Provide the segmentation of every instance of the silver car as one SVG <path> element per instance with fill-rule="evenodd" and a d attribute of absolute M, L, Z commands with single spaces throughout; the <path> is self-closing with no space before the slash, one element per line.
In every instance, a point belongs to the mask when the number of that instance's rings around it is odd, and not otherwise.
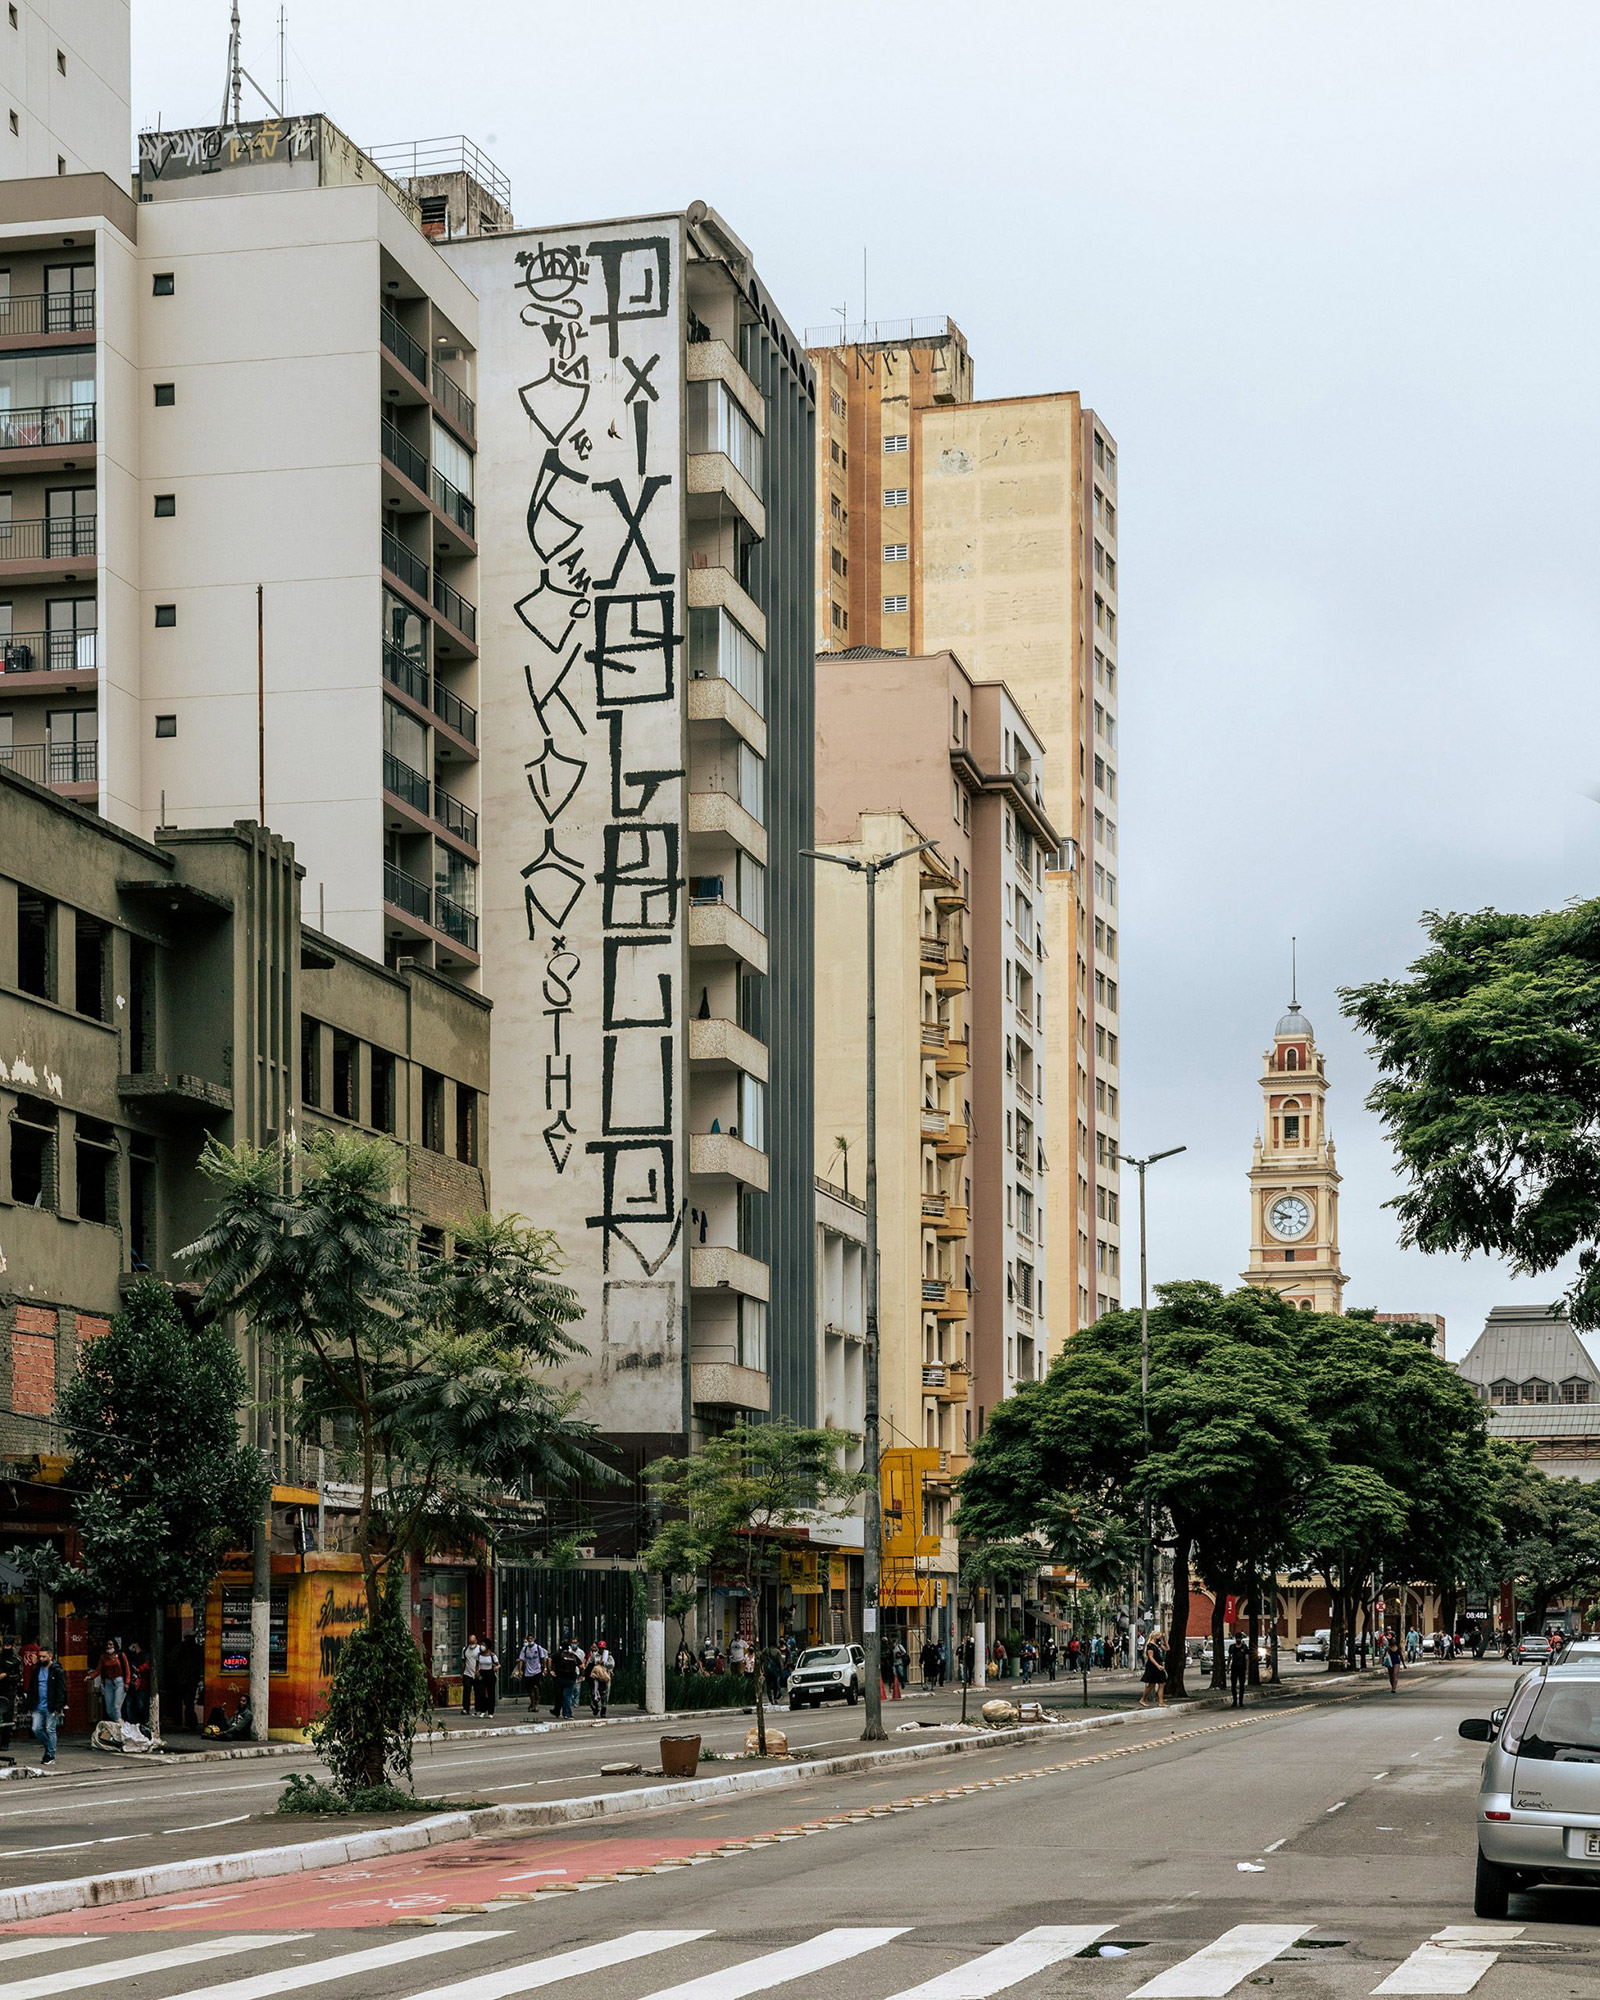
<path fill-rule="evenodd" d="M 842 1699 L 850 1705 L 856 1704 L 864 1691 L 865 1653 L 859 1645 L 837 1645 L 811 1648 L 801 1654 L 790 1676 L 788 1687 L 790 1708 L 795 1711 L 807 1703 L 819 1707 L 827 1699 Z"/>
<path fill-rule="evenodd" d="M 1474 1907 L 1479 1918 L 1505 1919 L 1510 1894 L 1542 1883 L 1600 1887 L 1600 1661 L 1585 1658 L 1528 1673 L 1518 1682 L 1506 1709 L 1489 1718 L 1466 1719 L 1458 1726 L 1461 1737 L 1488 1743 L 1478 1794 L 1478 1853 Z"/>

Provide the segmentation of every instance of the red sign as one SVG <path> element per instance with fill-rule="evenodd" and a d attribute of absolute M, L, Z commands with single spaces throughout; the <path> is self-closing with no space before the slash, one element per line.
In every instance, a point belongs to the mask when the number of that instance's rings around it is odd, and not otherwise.
<path fill-rule="evenodd" d="M 1229 1593 L 1224 1599 L 1224 1623 L 1231 1626 L 1235 1620 L 1239 1601 L 1237 1596 Z"/>

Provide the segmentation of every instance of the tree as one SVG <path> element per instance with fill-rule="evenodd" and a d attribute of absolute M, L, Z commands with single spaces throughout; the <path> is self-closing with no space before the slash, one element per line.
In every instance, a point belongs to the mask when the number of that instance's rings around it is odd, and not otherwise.
<path fill-rule="evenodd" d="M 459 1227 L 450 1259 L 424 1254 L 414 1217 L 392 1199 L 401 1159 L 388 1143 L 320 1132 L 299 1150 L 207 1147 L 200 1164 L 219 1195 L 213 1225 L 184 1254 L 206 1281 L 202 1304 L 208 1314 L 240 1313 L 271 1344 L 276 1371 L 299 1388 L 293 1416 L 300 1435 L 315 1441 L 330 1432 L 345 1473 L 360 1489 L 354 1544 L 362 1565 L 368 1632 L 377 1647 L 384 1625 L 385 1571 L 407 1552 L 493 1543 L 506 1512 L 539 1493 L 616 1478 L 593 1450 L 597 1433 L 578 1416 L 579 1397 L 552 1385 L 551 1372 L 583 1348 L 571 1329 L 581 1314 L 575 1293 L 559 1280 L 560 1256 L 554 1238 L 514 1216 L 481 1217 Z M 393 1706 L 374 1720 L 350 1782 L 355 1790 L 379 1785 L 394 1761 L 380 1747 L 406 1731 L 413 1690 L 408 1681 L 365 1677 L 363 1702 L 387 1687 Z"/>
<path fill-rule="evenodd" d="M 1367 1100 L 1391 1135 L 1409 1184 L 1397 1201 L 1402 1241 L 1428 1250 L 1484 1251 L 1506 1257 L 1528 1273 L 1547 1272 L 1576 1250 L 1579 1274 L 1565 1297 L 1568 1315 L 1580 1330 L 1600 1326 L 1600 898 L 1527 917 L 1487 909 L 1466 915 L 1428 912 L 1423 921 L 1431 946 L 1410 968 L 1407 979 L 1376 981 L 1341 992 L 1342 1009 L 1368 1034 L 1381 1074 Z"/>
<path fill-rule="evenodd" d="M 1531 1630 L 1543 1629 L 1551 1605 L 1564 1599 L 1587 1597 L 1600 1591 L 1600 1489 L 1573 1478 L 1548 1476 L 1531 1461 L 1531 1447 L 1499 1441 L 1489 1504 L 1501 1531 L 1480 1572 L 1486 1585 L 1510 1581 Z"/>
<path fill-rule="evenodd" d="M 851 1498 L 863 1491 L 864 1475 L 843 1470 L 842 1452 L 853 1441 L 842 1431 L 798 1427 L 787 1423 L 749 1424 L 740 1420 L 684 1457 L 657 1460 L 644 1470 L 654 1505 L 673 1512 L 643 1553 L 646 1568 L 667 1578 L 722 1568 L 741 1576 L 748 1599 L 757 1601 L 758 1584 L 775 1574 L 778 1531 L 800 1524 L 827 1503 Z M 762 1673 L 756 1674 L 757 1754 L 767 1755 Z"/>
<path fill-rule="evenodd" d="M 71 1588 L 99 1606 L 143 1609 L 151 1664 L 150 1731 L 159 1737 L 164 1607 L 169 1603 L 202 1602 L 228 1551 L 246 1541 L 267 1500 L 268 1476 L 258 1456 L 240 1438 L 238 1416 L 246 1394 L 245 1374 L 227 1332 L 215 1324 L 187 1325 L 167 1287 L 147 1276 L 138 1280 L 108 1331 L 80 1349 L 77 1374 L 62 1396 L 59 1416 L 72 1457 L 67 1479 L 82 1547 L 81 1568 L 72 1573 Z"/>
<path fill-rule="evenodd" d="M 1037 1576 L 1045 1553 L 1037 1542 L 1004 1541 L 979 1543 L 961 1550 L 959 1557 L 958 1589 L 966 1600 L 970 1625 L 975 1629 L 983 1593 L 998 1587 L 1010 1588 L 1027 1583 Z M 963 1676 L 960 1721 L 967 1721 L 968 1681 Z M 984 1662 L 977 1659 L 975 1650 L 974 1672 L 984 1672 Z"/>

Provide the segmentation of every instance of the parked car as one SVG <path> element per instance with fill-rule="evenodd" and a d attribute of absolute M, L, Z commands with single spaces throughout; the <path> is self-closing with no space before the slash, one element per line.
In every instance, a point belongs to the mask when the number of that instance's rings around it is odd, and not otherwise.
<path fill-rule="evenodd" d="M 1301 1637 L 1296 1641 L 1295 1654 L 1296 1661 L 1315 1660 L 1327 1661 L 1331 1646 L 1331 1629 L 1322 1629 Z"/>
<path fill-rule="evenodd" d="M 1510 1894 L 1548 1880 L 1600 1887 L 1600 1666 L 1591 1658 L 1555 1664 L 1521 1678 L 1505 1711 L 1460 1722 L 1459 1735 L 1487 1743 L 1477 1802 L 1478 1850 L 1474 1908 L 1480 1919 L 1504 1920 Z"/>
<path fill-rule="evenodd" d="M 859 1645 L 839 1645 L 810 1648 L 800 1655 L 789 1678 L 789 1707 L 794 1711 L 807 1704 L 819 1708 L 825 1700 L 840 1699 L 853 1706 L 861 1697 L 864 1689 L 865 1653 Z"/>

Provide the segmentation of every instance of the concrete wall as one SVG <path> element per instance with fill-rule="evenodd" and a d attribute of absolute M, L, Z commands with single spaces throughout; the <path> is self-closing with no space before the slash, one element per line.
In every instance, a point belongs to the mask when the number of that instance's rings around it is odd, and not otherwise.
<path fill-rule="evenodd" d="M 0 110 L 17 112 L 21 132 L 11 135 L 7 120 L 0 119 L 0 179 L 20 179 L 56 175 L 63 159 L 65 173 L 101 172 L 126 188 L 132 159 L 130 0 L 27 0 L 18 6 L 16 27 L 0 15 Z"/>

